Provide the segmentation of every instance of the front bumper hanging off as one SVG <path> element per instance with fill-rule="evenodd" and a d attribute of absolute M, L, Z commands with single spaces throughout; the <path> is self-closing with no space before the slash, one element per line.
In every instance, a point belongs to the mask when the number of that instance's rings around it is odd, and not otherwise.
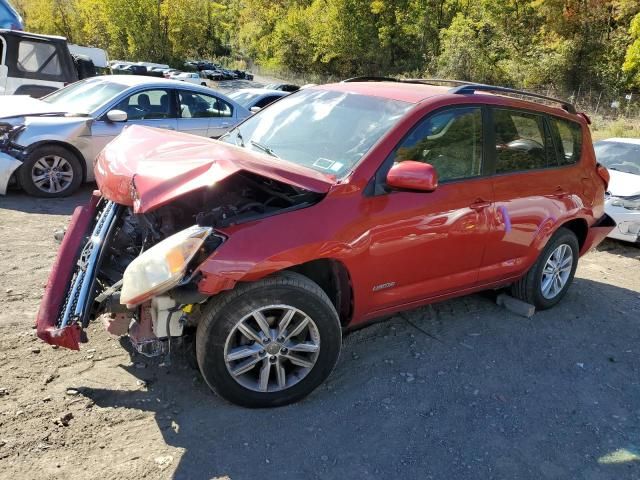
<path fill-rule="evenodd" d="M 0 152 L 0 195 L 5 195 L 12 175 L 18 169 L 22 163 L 21 161 L 4 152 Z"/>
<path fill-rule="evenodd" d="M 78 350 L 81 339 L 82 328 L 87 326 L 95 292 L 95 282 L 104 250 L 117 219 L 120 207 L 115 203 L 102 200 L 95 191 L 87 207 L 79 207 L 75 210 L 54 264 L 51 270 L 37 317 L 37 336 L 50 344 Z M 95 217 L 95 222 L 89 236 L 87 235 Z"/>

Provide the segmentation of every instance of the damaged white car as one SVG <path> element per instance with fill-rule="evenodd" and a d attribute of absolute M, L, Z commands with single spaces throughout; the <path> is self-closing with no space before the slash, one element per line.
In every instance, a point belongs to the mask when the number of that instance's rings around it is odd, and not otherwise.
<path fill-rule="evenodd" d="M 0 107 L 0 194 L 5 194 L 9 185 L 17 185 L 31 195 L 53 198 L 71 195 L 83 182 L 94 180 L 93 162 L 99 152 L 129 124 L 142 125 L 217 138 L 249 115 L 249 111 L 229 98 L 208 88 L 165 79 L 125 75 L 96 77 L 74 83 L 41 99 L 36 99 L 26 96 L 5 96 Z"/>
<path fill-rule="evenodd" d="M 640 139 L 622 138 L 612 138 L 593 143 L 598 162 L 607 168 L 610 174 L 610 181 L 608 190 L 606 194 L 605 209 L 606 213 L 614 219 L 616 226 L 608 236 L 620 240 L 640 244 Z"/>

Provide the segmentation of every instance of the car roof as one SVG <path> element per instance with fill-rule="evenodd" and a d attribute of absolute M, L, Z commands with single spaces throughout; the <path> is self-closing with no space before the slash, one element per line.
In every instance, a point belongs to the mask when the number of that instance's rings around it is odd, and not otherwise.
<path fill-rule="evenodd" d="M 601 142 L 608 142 L 625 143 L 629 144 L 640 145 L 640 138 L 627 138 L 615 137 L 613 138 L 602 139 L 598 141 Z"/>
<path fill-rule="evenodd" d="M 350 93 L 355 93 L 411 103 L 418 103 L 432 96 L 446 94 L 450 87 L 412 83 L 390 82 L 381 81 L 379 82 L 344 82 L 308 87 L 315 89 L 322 89 Z"/>
<path fill-rule="evenodd" d="M 422 82 L 380 81 L 347 81 L 343 82 L 309 87 L 311 89 L 320 89 L 359 94 L 378 97 L 415 104 L 420 103 L 432 98 L 448 96 L 452 98 L 457 95 L 452 90 L 452 86 L 434 85 Z M 565 117 L 581 123 L 587 122 L 585 117 L 555 105 L 551 105 L 527 99 L 527 92 L 523 91 L 502 92 L 500 87 L 489 87 L 497 89 L 493 91 L 480 91 L 473 93 L 473 97 L 480 103 L 494 103 L 496 99 L 500 99 L 497 103 L 518 108 L 523 108 Z M 546 98 L 556 103 L 566 103 L 561 100 Z M 514 93 L 525 98 L 516 98 L 508 93 Z M 487 102 L 488 97 L 494 100 Z"/>
<path fill-rule="evenodd" d="M 279 90 L 275 90 L 263 88 L 247 88 L 245 89 L 238 89 L 231 93 L 235 94 L 236 93 L 247 93 L 265 95 L 276 95 L 285 96 L 290 92 L 284 92 Z"/>
<path fill-rule="evenodd" d="M 184 82 L 164 78 L 139 75 L 105 75 L 101 76 L 98 76 L 87 79 L 88 82 L 95 81 L 108 81 L 131 87 L 142 85 L 160 85 L 168 87 L 185 86 Z"/>

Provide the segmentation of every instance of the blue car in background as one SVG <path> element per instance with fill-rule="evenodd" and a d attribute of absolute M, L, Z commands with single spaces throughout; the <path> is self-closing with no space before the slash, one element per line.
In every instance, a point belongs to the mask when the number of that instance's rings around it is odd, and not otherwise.
<path fill-rule="evenodd" d="M 18 30 L 24 30 L 22 19 L 18 13 L 7 0 L 0 0 L 0 28 Z"/>

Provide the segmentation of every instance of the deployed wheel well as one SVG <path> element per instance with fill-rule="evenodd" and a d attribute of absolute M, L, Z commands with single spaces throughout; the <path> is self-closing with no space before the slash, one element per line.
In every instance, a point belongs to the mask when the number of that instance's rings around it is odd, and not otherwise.
<path fill-rule="evenodd" d="M 318 259 L 292 267 L 289 270 L 302 274 L 318 284 L 330 299 L 337 311 L 342 326 L 346 327 L 351 319 L 352 313 L 352 291 L 350 277 L 347 269 L 341 262 L 330 259 Z"/>
<path fill-rule="evenodd" d="M 587 222 L 583 219 L 574 219 L 563 224 L 562 227 L 566 228 L 572 231 L 577 237 L 580 249 L 582 248 L 586 239 L 588 231 L 588 227 Z"/>
<path fill-rule="evenodd" d="M 28 146 L 27 149 L 29 152 L 39 148 L 51 145 L 58 146 L 67 150 L 76 156 L 79 162 L 82 169 L 82 178 L 83 184 L 86 180 L 86 161 L 84 157 L 80 151 L 75 147 L 71 144 L 60 141 L 52 141 L 47 140 L 38 142 Z"/>

